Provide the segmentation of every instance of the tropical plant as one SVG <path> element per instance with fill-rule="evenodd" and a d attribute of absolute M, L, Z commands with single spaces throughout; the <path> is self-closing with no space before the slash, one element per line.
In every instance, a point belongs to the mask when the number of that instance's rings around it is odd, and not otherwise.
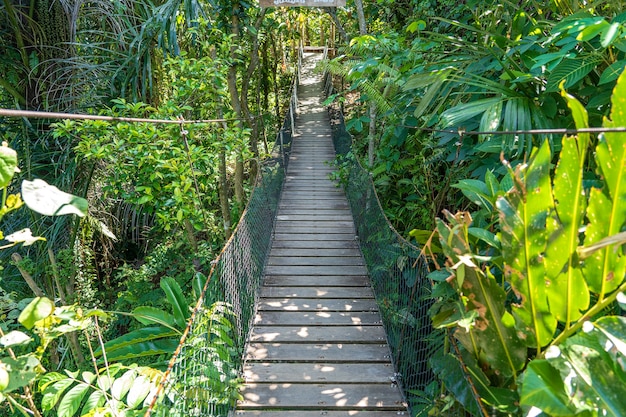
<path fill-rule="evenodd" d="M 520 413 L 517 404 L 527 413 L 533 407 L 548 415 L 577 415 L 584 412 L 619 416 L 625 413 L 622 388 L 626 379 L 623 362 L 626 321 L 617 315 L 617 300 L 626 290 L 626 257 L 624 253 L 626 214 L 624 207 L 626 188 L 623 175 L 626 164 L 626 150 L 623 134 L 608 131 L 600 135 L 593 150 L 598 180 L 590 187 L 583 181 L 591 137 L 585 133 L 564 137 L 556 169 L 551 171 L 552 153 L 547 142 L 534 150 L 528 164 L 508 168 L 513 184 L 504 194 L 490 180 L 489 193 L 467 193 L 480 205 L 493 209 L 498 219 L 493 231 L 469 232 L 472 219 L 470 213 L 446 214 L 446 221 L 437 219 L 439 242 L 447 259 L 445 267 L 434 275 L 442 288 L 453 288 L 455 295 L 442 297 L 432 310 L 433 324 L 439 328 L 453 328 L 452 335 L 463 346 L 455 361 L 462 364 L 483 402 L 477 404 L 464 383 L 447 386 L 468 409 L 479 410 L 489 406 L 511 415 Z M 602 125 L 608 129 L 626 125 L 623 110 L 626 106 L 626 76 L 620 76 L 612 96 L 612 112 Z M 587 113 L 579 101 L 562 91 L 579 129 L 588 127 Z M 476 252 L 476 237 L 489 244 L 489 252 Z"/>
<path fill-rule="evenodd" d="M 172 277 L 165 277 L 160 281 L 160 286 L 166 296 L 171 312 L 151 306 L 137 306 L 130 313 L 118 312 L 118 314 L 127 315 L 134 318 L 144 326 L 108 341 L 100 348 L 94 351 L 94 356 L 102 361 L 121 361 L 136 360 L 140 358 L 150 357 L 158 359 L 162 355 L 171 355 L 177 346 L 190 315 L 189 303 L 184 296 L 180 286 Z M 198 273 L 196 277 L 194 288 L 202 288 L 204 278 Z M 199 290 L 195 290 L 197 295 Z"/>

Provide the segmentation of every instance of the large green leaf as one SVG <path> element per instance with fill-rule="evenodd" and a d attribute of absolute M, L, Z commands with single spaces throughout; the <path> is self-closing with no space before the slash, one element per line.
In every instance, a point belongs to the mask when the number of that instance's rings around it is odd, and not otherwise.
<path fill-rule="evenodd" d="M 599 337 L 601 333 L 595 330 L 589 333 L 581 333 L 566 340 L 561 350 L 563 358 L 567 360 L 570 369 L 575 373 L 576 377 L 570 379 L 571 389 L 578 392 L 577 396 L 582 395 L 588 402 L 592 402 L 599 409 L 605 411 L 607 416 L 621 417 L 626 415 L 626 373 L 616 368 L 622 366 L 615 361 L 613 356 L 606 350 Z"/>
<path fill-rule="evenodd" d="M 473 389 L 464 372 L 458 359 L 454 356 L 450 354 L 439 354 L 432 358 L 430 362 L 433 371 L 444 384 L 446 387 L 471 415 L 481 415 L 480 407 Z"/>
<path fill-rule="evenodd" d="M 448 216 L 449 226 L 437 218 L 437 227 L 444 252 L 453 266 L 455 272 L 458 291 L 463 294 L 464 303 L 467 312 L 477 312 L 470 329 L 458 328 L 453 335 L 477 358 L 480 358 L 481 365 L 491 367 L 506 377 L 515 376 L 524 365 L 526 358 L 526 347 L 518 338 L 517 331 L 514 318 L 506 310 L 506 293 L 498 284 L 493 277 L 485 275 L 469 254 L 469 244 L 466 240 L 468 229 L 467 220 L 462 216 Z"/>
<path fill-rule="evenodd" d="M 189 305 L 182 292 L 180 285 L 171 277 L 165 277 L 161 280 L 160 285 L 164 292 L 173 310 L 176 325 L 181 329 L 185 328 L 189 317 L 190 316 Z"/>
<path fill-rule="evenodd" d="M 39 360 L 34 353 L 29 353 L 15 358 L 9 357 L 0 358 L 0 363 L 4 364 L 4 368 L 9 372 L 9 382 L 2 392 L 6 393 L 17 390 L 31 383 L 42 369 L 41 364 Z"/>
<path fill-rule="evenodd" d="M 504 131 L 511 131 L 528 130 L 533 128 L 533 121 L 531 109 L 532 103 L 528 98 L 519 97 L 515 97 L 507 100 L 504 111 L 502 123 Z M 525 152 L 530 153 L 532 145 L 532 136 L 527 134 L 511 134 L 502 136 L 502 146 L 506 152 L 512 152 L 517 155 Z"/>
<path fill-rule="evenodd" d="M 493 110 L 493 107 L 502 102 L 502 97 L 494 97 L 483 99 L 475 100 L 455 106 L 444 111 L 441 116 L 442 125 L 445 127 L 453 126 L 457 127 L 464 122 L 488 110 Z"/>
<path fill-rule="evenodd" d="M 135 308 L 132 312 L 132 316 L 140 322 L 145 325 L 158 324 L 171 329 L 172 330 L 181 333 L 176 327 L 175 319 L 173 315 L 165 311 L 149 306 L 142 306 Z"/>
<path fill-rule="evenodd" d="M 512 306 L 512 310 L 518 322 L 517 326 L 523 335 L 523 339 L 527 346 L 535 348 L 539 351 L 552 340 L 557 322 L 551 311 L 546 290 L 546 273 L 543 259 L 548 239 L 546 224 L 548 215 L 554 206 L 550 182 L 550 167 L 551 157 L 548 143 L 544 142 L 543 146 L 534 152 L 527 167 L 517 169 L 513 188 L 503 197 L 499 198 L 496 203 L 500 216 L 502 253 L 505 265 L 504 269 L 505 277 L 510 283 L 518 299 Z"/>
<path fill-rule="evenodd" d="M 554 416 L 572 416 L 576 414 L 576 409 L 572 404 L 565 390 L 565 386 L 560 373 L 556 368 L 552 366 L 548 360 L 537 359 L 530 362 L 525 372 L 520 392 L 520 403 L 522 406 L 535 407 L 540 409 L 549 415 Z"/>
<path fill-rule="evenodd" d="M 604 181 L 605 187 L 601 190 L 595 188 L 591 190 L 587 215 L 589 222 L 586 229 L 584 245 L 590 246 L 609 236 L 613 236 L 622 231 L 626 221 L 626 133 L 607 132 L 600 136 L 596 149 L 596 162 Z M 623 252 L 623 246 L 610 246 L 595 252 L 585 260 L 583 272 L 590 289 L 598 294 L 601 299 L 607 294 L 615 290 L 624 280 L 626 269 L 626 257 Z M 607 127 L 621 127 L 626 126 L 626 75 L 623 73 L 618 80 L 612 98 L 611 120 L 605 120 L 603 124 Z"/>
<path fill-rule="evenodd" d="M 583 186 L 583 173 L 585 168 L 587 148 L 589 143 L 589 134 L 582 133 L 575 137 L 563 137 L 562 148 L 553 181 L 553 193 L 555 204 L 555 213 L 549 220 L 547 225 L 550 237 L 546 250 L 545 264 L 549 282 L 547 290 L 551 311 L 559 321 L 565 323 L 567 327 L 572 322 L 579 319 L 584 311 L 589 307 L 590 294 L 580 268 L 576 253 L 579 243 L 579 230 L 583 221 L 586 208 L 586 199 Z M 588 128 L 587 114 L 584 108 L 574 97 L 562 92 L 572 112 L 577 128 Z"/>
<path fill-rule="evenodd" d="M 22 187 L 22 197 L 26 205 L 32 210 L 44 215 L 55 216 L 71 214 L 75 214 L 81 217 L 85 216 L 88 211 L 88 204 L 86 199 L 70 194 L 64 192 L 40 179 L 36 179 L 32 181 L 23 180 Z"/>
<path fill-rule="evenodd" d="M 610 341 L 618 352 L 624 357 L 626 357 L 626 317 L 618 316 L 606 316 L 597 320 L 594 324 L 595 328 L 602 332 L 606 338 Z"/>
<path fill-rule="evenodd" d="M 124 346 L 119 348 L 107 355 L 107 359 L 114 361 L 120 361 L 130 359 L 134 359 L 164 354 L 167 355 L 172 355 L 179 343 L 179 339 L 168 338 L 170 339 L 159 339 L 135 343 Z"/>
<path fill-rule="evenodd" d="M 554 92 L 558 91 L 562 82 L 565 89 L 569 88 L 573 86 L 579 81 L 581 80 L 597 67 L 601 59 L 598 57 L 578 57 L 571 59 L 565 59 L 552 71 L 548 77 L 546 89 L 547 92 Z"/>
<path fill-rule="evenodd" d="M 45 297 L 35 297 L 19 315 L 18 320 L 23 326 L 30 330 L 34 327 L 36 322 L 50 316 L 54 310 L 54 303 L 49 299 Z"/>
<path fill-rule="evenodd" d="M 82 401 L 89 389 L 91 385 L 84 383 L 78 383 L 67 392 L 62 398 L 59 403 L 57 411 L 57 417 L 73 417 L 78 410 L 80 406 Z"/>
<path fill-rule="evenodd" d="M 148 327 L 136 330 L 109 341 L 104 346 L 105 350 L 109 359 L 114 355 L 120 355 L 115 352 L 133 345 L 148 341 L 167 338 L 176 338 L 180 336 L 180 333 L 161 326 L 157 326 L 153 327 Z M 95 357 L 102 357 L 102 351 L 99 349 L 94 352 Z"/>
<path fill-rule="evenodd" d="M 17 153 L 12 148 L 8 147 L 6 143 L 3 143 L 0 147 L 0 188 L 4 188 L 9 185 L 17 169 L 18 164 Z"/>

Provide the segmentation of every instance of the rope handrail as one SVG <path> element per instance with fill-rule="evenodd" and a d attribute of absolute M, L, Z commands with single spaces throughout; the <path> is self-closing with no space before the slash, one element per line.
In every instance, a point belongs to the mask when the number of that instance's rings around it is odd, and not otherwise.
<path fill-rule="evenodd" d="M 521 130 L 501 131 L 467 131 L 463 129 L 441 129 L 404 125 L 397 125 L 400 127 L 438 133 L 456 134 L 461 137 L 466 136 L 476 136 L 480 135 L 489 136 L 507 135 L 560 134 L 564 134 L 573 135 L 581 133 L 622 133 L 626 132 L 626 127 L 600 127 L 580 128 L 576 129 L 572 128 L 556 128 L 534 129 Z"/>
<path fill-rule="evenodd" d="M 37 111 L 10 109 L 0 108 L 0 116 L 9 117 L 48 119 L 88 120 L 114 122 L 144 123 L 165 124 L 211 124 L 243 120 L 240 118 L 209 119 L 199 120 L 186 120 L 181 118 L 171 119 L 155 119 L 112 116 L 94 115 L 73 113 Z M 250 116 L 253 118 L 263 117 L 261 116 Z"/>

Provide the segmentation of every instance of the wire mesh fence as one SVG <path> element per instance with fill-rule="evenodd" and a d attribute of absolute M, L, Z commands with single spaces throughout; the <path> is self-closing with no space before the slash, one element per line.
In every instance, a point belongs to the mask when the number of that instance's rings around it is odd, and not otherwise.
<path fill-rule="evenodd" d="M 270 249 L 272 232 L 292 140 L 293 124 L 296 109 L 297 97 L 295 92 L 291 95 L 290 105 L 283 126 L 277 136 L 271 157 L 261 162 L 256 184 L 244 213 L 235 231 L 216 260 L 201 299 L 196 306 L 190 323 L 170 364 L 170 371 L 162 388 L 161 399 L 145 415 L 176 417 L 180 416 L 207 417 L 227 416 L 234 407 L 237 399 L 245 344 L 252 327 L 258 289 L 261 283 L 264 266 Z"/>
<path fill-rule="evenodd" d="M 445 332 L 432 328 L 429 310 L 433 303 L 431 281 L 427 278 L 428 268 L 419 248 L 409 242 L 398 234 L 385 215 L 377 195 L 369 172 L 363 168 L 351 151 L 352 137 L 346 130 L 342 113 L 337 110 L 332 113 L 333 140 L 337 157 L 338 177 L 343 186 L 352 210 L 359 244 L 365 260 L 386 332 L 396 372 L 396 380 L 402 390 L 412 416 L 430 415 L 437 400 L 443 393 L 428 360 L 444 351 L 447 336 Z M 465 415 L 462 411 L 451 409 L 440 415 L 453 416 Z M 327 96 L 331 95 L 332 81 L 329 74 L 325 84 Z"/>

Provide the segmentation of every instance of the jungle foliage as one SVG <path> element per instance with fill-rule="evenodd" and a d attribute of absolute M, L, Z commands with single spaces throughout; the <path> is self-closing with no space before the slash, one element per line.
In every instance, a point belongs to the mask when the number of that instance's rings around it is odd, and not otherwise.
<path fill-rule="evenodd" d="M 609 387 L 625 385 L 624 344 L 626 325 L 623 319 L 625 205 L 622 173 L 624 169 L 624 133 L 578 133 L 573 136 L 540 130 L 623 127 L 626 44 L 626 15 L 622 5 L 608 2 L 467 2 L 439 6 L 417 1 L 410 4 L 421 13 L 382 29 L 380 19 L 370 22 L 370 34 L 353 37 L 336 58 L 325 63 L 322 68 L 334 74 L 339 92 L 327 100 L 340 102 L 348 117 L 347 125 L 354 137 L 353 154 L 368 166 L 387 215 L 397 229 L 421 245 L 432 266 L 432 326 L 449 331 L 445 350 L 430 359 L 440 397 L 411 411 L 419 415 L 527 415 L 564 416 L 623 415 L 623 395 Z"/>
<path fill-rule="evenodd" d="M 163 370 L 214 259 L 242 213 L 260 158 L 267 154 L 284 109 L 297 42 L 332 46 L 339 56 L 323 64 L 334 76 L 339 93 L 328 100 L 342 103 L 354 141 L 352 154 L 368 167 L 389 219 L 400 232 L 423 245 L 432 265 L 432 324 L 448 335 L 440 354 L 432 357 L 429 366 L 438 379 L 421 397 L 428 400 L 410 411 L 422 415 L 623 415 L 624 349 L 624 134 L 493 133 L 558 128 L 625 127 L 626 10 L 621 2 L 564 0 L 523 2 L 400 0 L 365 1 L 366 33 L 358 26 L 353 1 L 342 10 L 259 9 L 249 2 L 219 0 L 3 1 L 0 5 L 0 107 L 186 121 L 180 125 L 56 121 L 41 119 L 0 119 L 0 136 L 16 151 L 0 148 L 3 244 L 0 289 L 0 415 L 73 416 L 139 415 L 153 398 Z M 229 306 L 218 303 L 206 311 L 202 322 L 214 343 L 208 353 L 217 359 L 193 379 L 215 381 L 219 404 L 232 404 L 239 396 L 231 333 L 235 331 Z M 40 193 L 52 193 L 75 209 L 16 210 Z M 225 123 L 193 124 L 187 120 L 226 119 Z"/>

